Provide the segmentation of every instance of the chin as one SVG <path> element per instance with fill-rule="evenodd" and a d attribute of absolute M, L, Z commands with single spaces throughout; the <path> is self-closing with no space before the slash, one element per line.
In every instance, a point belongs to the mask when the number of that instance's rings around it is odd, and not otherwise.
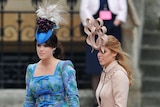
<path fill-rule="evenodd" d="M 99 64 L 103 67 L 106 65 L 103 64 Z"/>
<path fill-rule="evenodd" d="M 39 57 L 39 59 L 40 59 L 42 60 L 47 58 L 43 57 Z"/>
<path fill-rule="evenodd" d="M 105 65 L 101 62 L 99 62 L 101 66 L 103 66 Z"/>

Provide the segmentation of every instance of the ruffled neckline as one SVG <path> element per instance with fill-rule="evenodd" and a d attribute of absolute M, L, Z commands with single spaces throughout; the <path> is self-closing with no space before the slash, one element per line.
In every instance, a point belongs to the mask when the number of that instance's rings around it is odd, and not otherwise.
<path fill-rule="evenodd" d="M 117 65 L 118 63 L 116 60 L 111 63 L 105 68 L 104 68 L 102 73 L 101 76 L 100 82 L 104 83 L 105 84 L 111 79 L 115 72 L 116 71 L 110 70 L 114 68 L 113 67 Z"/>

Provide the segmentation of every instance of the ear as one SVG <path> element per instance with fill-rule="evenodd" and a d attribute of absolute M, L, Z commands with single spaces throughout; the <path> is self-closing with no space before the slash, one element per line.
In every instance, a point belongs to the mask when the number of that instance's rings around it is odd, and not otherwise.
<path fill-rule="evenodd" d="M 57 50 L 56 49 L 56 47 L 52 49 L 54 50 L 53 51 Z"/>
<path fill-rule="evenodd" d="M 112 52 L 113 57 L 116 57 L 117 56 L 117 52 L 113 51 Z"/>

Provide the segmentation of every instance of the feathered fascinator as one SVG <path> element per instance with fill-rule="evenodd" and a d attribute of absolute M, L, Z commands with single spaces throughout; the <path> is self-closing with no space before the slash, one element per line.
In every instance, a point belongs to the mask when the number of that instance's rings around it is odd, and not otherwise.
<path fill-rule="evenodd" d="M 54 30 L 54 29 L 58 29 L 60 27 L 58 26 L 61 21 L 61 23 L 64 22 L 63 16 L 62 15 L 64 12 L 63 8 L 61 7 L 59 3 L 55 4 L 51 4 L 47 1 L 49 0 L 44 0 L 44 2 L 40 3 L 38 7 L 38 10 L 36 11 L 37 15 L 37 24 L 36 35 L 36 39 L 39 44 L 42 44 L 46 42 L 51 36 Z"/>

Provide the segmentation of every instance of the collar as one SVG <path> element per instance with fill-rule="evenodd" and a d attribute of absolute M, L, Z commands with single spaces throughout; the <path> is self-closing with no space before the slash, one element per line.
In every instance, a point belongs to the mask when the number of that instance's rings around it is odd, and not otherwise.
<path fill-rule="evenodd" d="M 108 73 L 114 66 L 118 64 L 117 60 L 116 60 L 112 62 L 106 67 L 103 67 L 103 71 L 106 73 Z"/>

